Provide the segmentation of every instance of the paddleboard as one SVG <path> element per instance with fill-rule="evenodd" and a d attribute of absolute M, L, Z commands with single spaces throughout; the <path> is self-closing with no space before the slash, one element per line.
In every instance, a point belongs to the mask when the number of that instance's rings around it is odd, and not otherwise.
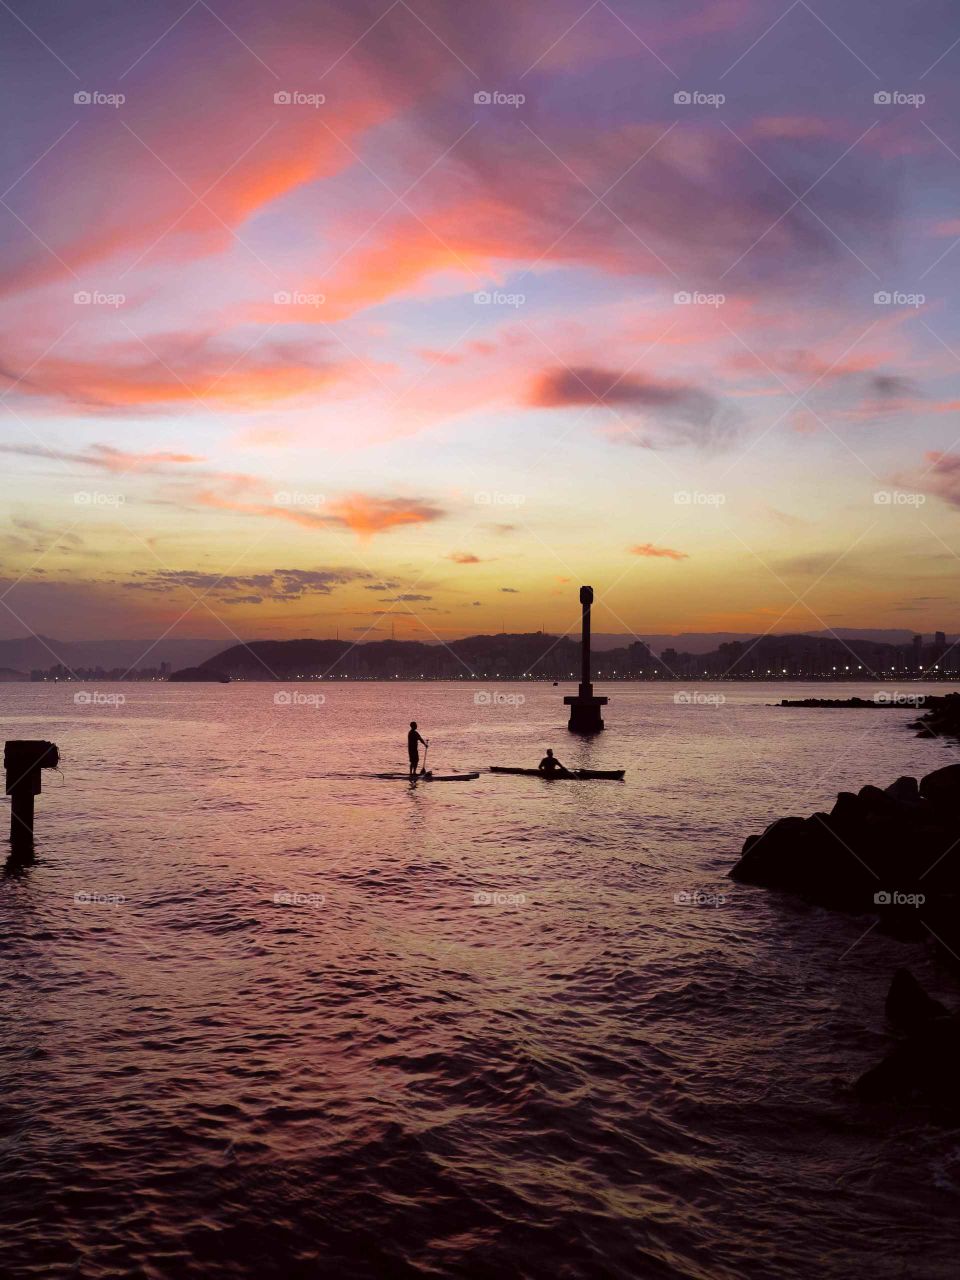
<path fill-rule="evenodd" d="M 479 778 L 479 772 L 472 772 L 447 775 L 440 775 L 430 772 L 425 774 L 393 773 L 381 773 L 374 776 L 381 779 L 413 781 L 417 782 L 474 780 Z"/>

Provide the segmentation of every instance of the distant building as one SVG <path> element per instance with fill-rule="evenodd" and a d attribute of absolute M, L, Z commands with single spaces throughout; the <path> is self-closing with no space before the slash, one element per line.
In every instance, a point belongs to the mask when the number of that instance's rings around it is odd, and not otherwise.
<path fill-rule="evenodd" d="M 651 672 L 655 665 L 655 660 L 649 647 L 646 643 L 638 640 L 630 644 L 628 648 L 628 666 L 631 673 Z"/>
<path fill-rule="evenodd" d="M 914 635 L 912 642 L 912 667 L 914 671 L 918 671 L 922 670 L 922 651 L 923 639 L 922 635 Z"/>

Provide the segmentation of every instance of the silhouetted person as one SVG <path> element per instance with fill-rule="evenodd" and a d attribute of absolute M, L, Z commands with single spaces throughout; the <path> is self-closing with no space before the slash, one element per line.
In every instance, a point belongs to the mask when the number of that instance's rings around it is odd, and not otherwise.
<path fill-rule="evenodd" d="M 427 743 L 420 735 L 417 728 L 417 722 L 410 722 L 410 728 L 407 736 L 408 746 L 409 765 L 411 777 L 416 774 L 419 762 L 419 753 L 418 749 L 419 743 L 427 747 Z"/>
<path fill-rule="evenodd" d="M 546 755 L 541 761 L 538 767 L 539 771 L 549 776 L 568 772 L 566 768 L 554 756 L 552 749 L 547 749 Z"/>

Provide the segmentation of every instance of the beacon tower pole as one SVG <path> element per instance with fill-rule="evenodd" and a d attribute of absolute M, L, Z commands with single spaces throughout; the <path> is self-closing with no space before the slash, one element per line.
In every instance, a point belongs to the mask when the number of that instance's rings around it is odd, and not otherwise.
<path fill-rule="evenodd" d="M 590 734 L 604 730 L 601 708 L 608 703 L 607 697 L 594 696 L 591 678 L 591 611 L 594 595 L 592 586 L 582 586 L 579 591 L 582 608 L 581 668 L 581 679 L 577 695 L 564 697 L 564 703 L 571 708 L 568 727 L 571 732 Z"/>

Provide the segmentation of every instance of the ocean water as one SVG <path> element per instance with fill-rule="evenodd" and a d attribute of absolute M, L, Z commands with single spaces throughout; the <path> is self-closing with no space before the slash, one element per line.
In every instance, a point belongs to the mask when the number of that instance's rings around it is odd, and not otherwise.
<path fill-rule="evenodd" d="M 782 697 L 830 693 L 824 685 L 691 685 L 682 692 L 726 700 L 676 703 L 677 685 L 610 685 L 606 734 L 581 742 L 564 731 L 563 688 L 540 685 L 475 685 L 330 683 L 321 685 L 0 686 L 4 737 L 49 737 L 61 747 L 63 776 L 47 772 L 37 805 L 38 861 L 0 881 L 0 1179 L 4 1208 L 0 1271 L 22 1277 L 565 1277 L 807 1278 L 954 1277 L 960 1236 L 960 1134 L 915 1116 L 864 1109 L 849 1085 L 888 1048 L 882 1003 L 894 966 L 906 962 L 933 991 L 956 1003 L 951 981 L 928 953 L 869 931 L 871 920 L 841 917 L 725 879 L 745 837 L 778 816 L 829 807 L 837 790 L 926 772 L 956 759 L 955 749 L 910 734 L 911 711 L 788 711 L 770 705 Z M 624 783 L 501 778 L 413 786 L 368 775 L 405 766 L 405 729 L 416 717 L 439 770 L 536 763 L 549 745 L 566 764 L 627 768 Z M 75 703 L 77 689 L 126 701 Z"/>

